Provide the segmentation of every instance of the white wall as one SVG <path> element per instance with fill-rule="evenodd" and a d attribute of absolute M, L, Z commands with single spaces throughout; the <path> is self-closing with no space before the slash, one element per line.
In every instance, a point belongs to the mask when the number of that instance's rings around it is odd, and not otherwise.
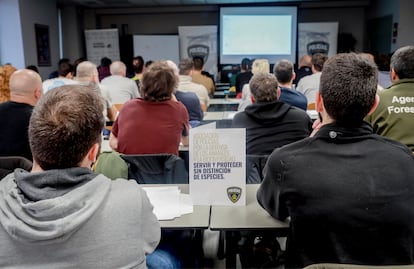
<path fill-rule="evenodd" d="M 414 45 L 414 33 L 413 35 L 414 18 L 413 14 L 414 8 L 414 1 L 410 0 L 400 0 L 399 24 L 398 31 L 397 42 L 397 46 L 398 48 L 403 46 L 410 45 Z"/>
<path fill-rule="evenodd" d="M 81 11 L 73 6 L 69 6 L 61 9 L 62 29 L 62 40 L 63 54 L 63 58 L 68 58 L 73 62 L 77 59 L 81 57 L 85 56 L 83 51 L 84 49 L 84 41 L 82 33 L 83 29 L 82 21 L 80 21 Z"/>
<path fill-rule="evenodd" d="M 51 66 L 43 67 L 39 67 L 40 74 L 44 80 L 51 72 L 57 69 L 57 64 L 59 60 L 59 47 L 58 24 L 58 20 L 57 9 L 55 0 L 19 0 L 20 6 L 20 12 L 23 41 L 23 46 L 25 58 L 25 65 L 37 65 L 37 56 L 35 34 L 35 24 L 47 25 L 49 28 L 49 36 L 51 59 Z"/>
<path fill-rule="evenodd" d="M 19 2 L 15 0 L 0 0 L 0 65 L 7 63 L 10 63 L 17 68 L 24 68 L 25 66 L 23 44 L 21 26 L 20 19 L 20 15 Z"/>

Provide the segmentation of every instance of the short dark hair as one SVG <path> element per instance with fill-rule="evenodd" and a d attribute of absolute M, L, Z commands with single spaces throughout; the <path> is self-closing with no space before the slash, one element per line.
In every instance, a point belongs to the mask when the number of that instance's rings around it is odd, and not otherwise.
<path fill-rule="evenodd" d="M 197 57 L 197 56 L 193 58 L 194 69 L 198 71 L 202 70 L 204 65 L 204 59 L 201 57 Z"/>
<path fill-rule="evenodd" d="M 378 81 L 377 74 L 377 68 L 375 63 L 364 57 L 355 53 L 345 53 L 334 56 L 326 61 L 320 80 L 320 91 L 326 111 L 335 121 L 343 125 L 352 127 L 360 124 L 371 109 L 375 101 Z"/>
<path fill-rule="evenodd" d="M 143 57 L 141 56 L 136 56 L 133 58 L 133 62 L 136 61 L 137 63 L 138 64 L 134 64 L 133 67 L 135 73 L 142 73 L 144 68 L 145 63 Z"/>
<path fill-rule="evenodd" d="M 395 73 L 398 75 L 399 79 L 410 78 L 414 78 L 414 46 L 405 46 L 400 48 L 392 55 L 391 60 L 390 66 L 394 69 Z"/>
<path fill-rule="evenodd" d="M 39 101 L 34 109 L 30 120 L 29 129 L 29 138 L 30 146 L 35 162 L 44 170 L 69 168 L 78 166 L 91 148 L 96 143 L 100 143 L 101 139 L 101 135 L 104 125 L 103 108 L 104 110 L 102 97 L 90 87 L 81 85 L 64 85 L 46 93 Z"/>
<path fill-rule="evenodd" d="M 193 61 L 190 59 L 181 59 L 178 67 L 179 69 L 179 74 L 182 75 L 189 75 L 194 66 Z"/>
<path fill-rule="evenodd" d="M 269 73 L 257 73 L 250 79 L 249 85 L 251 93 L 255 99 L 257 103 L 264 102 L 273 102 L 278 100 L 277 91 L 278 87 L 278 83 L 275 76 Z"/>
<path fill-rule="evenodd" d="M 58 72 L 59 76 L 63 76 L 64 77 L 68 75 L 69 73 L 73 73 L 73 65 L 71 65 L 71 64 L 67 62 L 64 62 L 60 64 L 58 68 Z"/>
<path fill-rule="evenodd" d="M 274 67 L 274 74 L 276 78 L 279 83 L 286 83 L 291 82 L 293 75 L 294 72 L 293 67 L 294 69 L 293 65 L 290 61 L 286 60 L 281 60 L 277 62 Z"/>
<path fill-rule="evenodd" d="M 248 58 L 243 58 L 241 62 L 241 68 L 244 70 L 251 70 L 252 66 L 252 60 L 251 60 Z"/>
<path fill-rule="evenodd" d="M 173 68 L 165 61 L 155 61 L 150 65 L 148 69 L 145 69 L 141 82 L 141 95 L 146 101 L 157 102 L 161 101 L 170 100 L 172 94 L 178 85 L 178 79 Z"/>
<path fill-rule="evenodd" d="M 320 53 L 316 53 L 312 55 L 312 59 L 311 60 L 312 64 L 317 71 L 320 72 L 322 71 L 324 64 L 327 61 L 328 57 L 327 55 Z"/>

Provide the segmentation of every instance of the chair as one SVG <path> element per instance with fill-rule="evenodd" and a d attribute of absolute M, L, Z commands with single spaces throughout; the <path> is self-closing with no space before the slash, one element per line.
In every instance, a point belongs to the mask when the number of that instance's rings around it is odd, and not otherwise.
<path fill-rule="evenodd" d="M 17 168 L 21 168 L 29 172 L 32 168 L 32 162 L 27 159 L 23 157 L 17 156 L 2 156 L 4 157 L 0 157 L 0 180 L 10 173 L 11 173 Z"/>
<path fill-rule="evenodd" d="M 172 154 L 151 154 L 129 155 L 119 155 L 128 165 L 128 179 L 135 179 L 140 184 L 188 184 L 189 180 L 188 173 L 186 169 L 184 160 L 177 156 Z"/>
<path fill-rule="evenodd" d="M 263 178 L 263 174 L 262 172 L 267 160 L 268 156 L 269 155 L 252 155 L 248 154 L 247 156 L 246 154 L 246 183 L 249 184 L 259 184 L 262 182 Z"/>
<path fill-rule="evenodd" d="M 325 263 L 317 263 L 319 264 L 314 264 L 306 266 L 304 269 L 414 269 L 414 265 L 386 265 L 382 266 L 370 265 L 365 265 L 345 264 Z"/>

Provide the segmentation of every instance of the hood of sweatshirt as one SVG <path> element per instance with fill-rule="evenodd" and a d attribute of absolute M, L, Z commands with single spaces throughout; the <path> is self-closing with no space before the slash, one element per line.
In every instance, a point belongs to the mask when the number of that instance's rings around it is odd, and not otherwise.
<path fill-rule="evenodd" d="M 94 174 L 90 169 L 77 167 L 76 168 L 30 173 L 21 169 L 16 169 L 14 173 L 10 174 L 0 182 L 0 220 L 1 224 L 9 235 L 18 240 L 28 242 L 42 242 L 46 243 L 57 240 L 66 240 L 70 235 L 84 224 L 98 209 L 109 193 L 111 181 L 106 176 Z"/>
<path fill-rule="evenodd" d="M 252 119 L 262 124 L 272 124 L 275 122 L 279 121 L 284 117 L 291 107 L 291 106 L 282 102 L 278 102 L 255 103 L 251 104 L 245 108 L 245 113 Z"/>

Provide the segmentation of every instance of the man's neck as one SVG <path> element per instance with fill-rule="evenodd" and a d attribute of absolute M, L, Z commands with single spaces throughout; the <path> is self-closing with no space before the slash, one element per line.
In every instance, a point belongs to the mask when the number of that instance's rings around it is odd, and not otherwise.
<path fill-rule="evenodd" d="M 289 83 L 279 83 L 279 86 L 285 88 L 292 89 L 292 83 L 291 82 Z"/>
<path fill-rule="evenodd" d="M 192 74 L 193 72 L 193 75 L 196 74 L 200 75 L 201 74 L 201 70 L 193 70 Z"/>
<path fill-rule="evenodd" d="M 36 101 L 26 96 L 20 95 L 11 95 L 10 97 L 10 101 L 18 103 L 29 104 L 27 105 L 35 106 L 36 102 Z"/>

